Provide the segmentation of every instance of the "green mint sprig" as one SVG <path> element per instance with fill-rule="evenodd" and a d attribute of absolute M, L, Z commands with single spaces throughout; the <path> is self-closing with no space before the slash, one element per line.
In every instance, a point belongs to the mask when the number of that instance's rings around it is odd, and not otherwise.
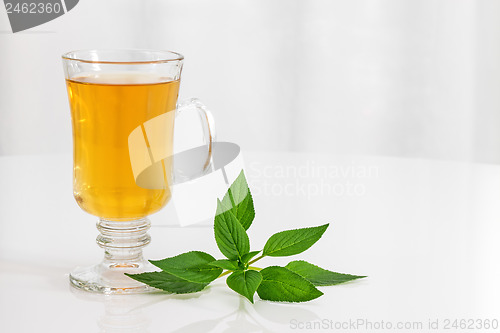
<path fill-rule="evenodd" d="M 308 249 L 322 237 L 329 224 L 313 227 L 282 231 L 271 236 L 264 246 L 263 250 L 250 251 L 250 243 L 247 231 L 255 217 L 253 200 L 243 170 L 230 187 L 222 200 L 218 200 L 216 214 L 214 221 L 214 233 L 217 246 L 226 259 L 216 259 L 208 253 L 197 251 L 192 251 L 168 258 L 150 262 L 162 270 L 158 272 L 148 272 L 140 274 L 125 274 L 131 278 L 148 285 L 168 292 L 181 294 L 201 291 L 213 281 L 218 278 L 229 275 L 226 280 L 227 286 L 253 303 L 255 291 L 262 300 L 288 302 L 305 302 L 319 297 L 324 294 L 315 287 L 320 286 L 330 286 L 366 277 L 332 272 L 302 260 L 292 261 L 283 267 L 273 266 L 262 269 L 251 265 L 264 257 L 280 257 L 296 255 Z"/>

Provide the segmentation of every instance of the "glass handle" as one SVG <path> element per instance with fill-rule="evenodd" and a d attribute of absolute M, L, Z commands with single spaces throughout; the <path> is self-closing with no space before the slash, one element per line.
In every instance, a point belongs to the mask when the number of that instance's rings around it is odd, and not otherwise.
<path fill-rule="evenodd" d="M 175 115 L 176 119 L 180 115 L 189 112 L 195 112 L 198 114 L 202 129 L 203 141 L 203 146 L 207 147 L 208 151 L 202 151 L 199 147 L 191 149 L 188 151 L 177 154 L 174 161 L 174 184 L 192 179 L 193 177 L 205 174 L 210 169 L 213 150 L 213 144 L 216 138 L 215 124 L 213 115 L 201 101 L 195 98 L 182 101 L 178 104 Z M 201 170 L 200 169 L 199 165 L 202 165 Z"/>

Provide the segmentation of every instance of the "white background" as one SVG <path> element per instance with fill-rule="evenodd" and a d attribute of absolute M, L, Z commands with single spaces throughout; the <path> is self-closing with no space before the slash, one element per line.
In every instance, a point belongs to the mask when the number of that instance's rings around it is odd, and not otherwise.
<path fill-rule="evenodd" d="M 308 0 L 83 0 L 66 15 L 28 31 L 12 34 L 5 11 L 0 6 L 0 156 L 0 168 L 0 296 L 0 332 L 50 331 L 55 332 L 129 331 L 147 326 L 150 332 L 209 330 L 212 324 L 232 332 L 254 330 L 291 331 L 290 320 L 303 318 L 345 320 L 353 318 L 392 321 L 420 321 L 454 319 L 500 319 L 500 268 L 498 257 L 500 250 L 500 166 L 469 162 L 500 163 L 500 1 L 428 0 Z M 286 229 L 332 223 L 322 241 L 295 259 L 304 259 L 331 270 L 369 276 L 357 282 L 324 289 L 325 295 L 313 302 L 299 305 L 275 304 L 259 301 L 250 306 L 219 282 L 204 292 L 188 296 L 163 296 L 135 301 L 68 292 L 68 274 L 76 265 L 87 266 L 101 261 L 103 251 L 94 243 L 96 218 L 82 212 L 71 195 L 71 124 L 60 55 L 65 51 L 89 48 L 146 48 L 179 50 L 186 58 L 181 87 L 181 97 L 198 96 L 215 114 L 220 139 L 241 144 L 257 213 L 249 233 L 253 249 L 261 249 L 271 234 Z M 145 248 L 145 258 L 158 259 L 194 249 L 204 250 L 219 257 L 211 224 L 180 228 L 172 224 L 172 203 L 152 218 L 152 243 Z M 369 177 L 349 173 L 325 177 L 311 174 L 322 167 L 344 170 L 374 168 L 378 171 Z M 347 187 L 348 182 L 360 186 L 364 192 L 353 195 L 328 191 L 334 186 Z M 286 257 L 278 261 L 263 259 L 263 265 L 285 264 Z M 310 174 L 298 177 L 292 172 L 305 168 Z M 192 195 L 188 209 L 200 210 Z"/>
<path fill-rule="evenodd" d="M 11 34 L 5 9 L 0 8 L 0 155 L 71 152 L 71 126 L 60 56 L 64 51 L 89 48 L 142 48 L 169 49 L 183 53 L 186 57 L 180 97 L 199 97 L 213 112 L 217 123 L 219 139 L 237 142 L 244 149 L 274 151 L 313 151 L 342 154 L 387 155 L 500 163 L 500 1 L 430 0 L 343 1 L 325 0 L 210 0 L 82 0 L 73 10 L 51 22 L 24 32 Z"/>

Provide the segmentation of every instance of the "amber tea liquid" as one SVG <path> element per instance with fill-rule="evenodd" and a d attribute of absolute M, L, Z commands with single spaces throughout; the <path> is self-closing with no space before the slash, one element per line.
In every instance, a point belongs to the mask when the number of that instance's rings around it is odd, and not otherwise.
<path fill-rule="evenodd" d="M 109 73 L 77 76 L 66 81 L 70 103 L 73 129 L 74 159 L 74 196 L 82 209 L 93 215 L 112 220 L 131 220 L 144 217 L 157 211 L 165 205 L 171 196 L 169 187 L 149 189 L 138 186 L 132 170 L 128 141 L 130 133 L 149 120 L 168 112 L 175 112 L 179 86 L 179 80 L 171 80 L 150 74 Z M 171 146 L 173 138 L 173 117 L 168 117 L 170 123 L 165 126 L 170 142 L 165 143 Z"/>

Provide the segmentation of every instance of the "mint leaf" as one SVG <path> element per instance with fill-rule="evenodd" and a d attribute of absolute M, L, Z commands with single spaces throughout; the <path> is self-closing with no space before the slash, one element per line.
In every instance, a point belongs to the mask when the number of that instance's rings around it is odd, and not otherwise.
<path fill-rule="evenodd" d="M 229 188 L 227 192 L 222 201 L 225 207 L 230 207 L 231 212 L 233 213 L 246 231 L 252 223 L 255 216 L 255 213 L 253 201 L 243 170 Z"/>
<path fill-rule="evenodd" d="M 192 251 L 172 257 L 156 261 L 149 260 L 152 264 L 166 272 L 188 281 L 199 283 L 209 283 L 217 278 L 221 273 L 223 269 L 207 264 L 216 260 L 211 255 L 200 251 Z"/>
<path fill-rule="evenodd" d="M 220 259 L 222 260 L 217 260 L 210 263 L 208 264 L 210 265 L 224 269 L 233 271 L 238 270 L 241 268 L 238 266 L 238 262 L 236 260 Z"/>
<path fill-rule="evenodd" d="M 270 266 L 260 271 L 262 277 L 262 281 L 257 290 L 259 297 L 264 300 L 291 302 L 305 302 L 319 297 L 324 294 L 313 286 L 314 285 L 303 277 L 283 267 L 275 266 Z"/>
<path fill-rule="evenodd" d="M 221 252 L 230 260 L 237 260 L 249 252 L 250 248 L 248 235 L 247 235 L 245 230 L 231 211 L 226 209 L 219 199 L 217 205 L 217 210 L 214 222 L 214 231 L 216 242 Z"/>
<path fill-rule="evenodd" d="M 283 231 L 275 234 L 270 237 L 264 247 L 263 252 L 263 256 L 272 256 L 274 257 L 295 255 L 304 251 L 311 247 L 315 242 L 319 240 L 330 224 L 326 224 L 321 226 L 315 227 L 305 228 Z"/>
<path fill-rule="evenodd" d="M 349 281 L 357 279 L 367 277 L 365 276 L 359 276 L 347 274 L 338 273 L 327 270 L 302 260 L 297 261 L 292 261 L 284 267 L 300 275 L 309 281 L 316 286 L 328 286 L 340 284 Z"/>
<path fill-rule="evenodd" d="M 242 256 L 241 261 L 245 264 L 246 264 L 256 255 L 262 251 L 252 251 Z"/>
<path fill-rule="evenodd" d="M 227 278 L 226 282 L 229 287 L 236 292 L 245 297 L 253 304 L 253 297 L 262 280 L 262 276 L 259 272 L 252 270 L 247 270 L 245 271 L 238 271 L 234 272 Z"/>
<path fill-rule="evenodd" d="M 166 272 L 145 272 L 147 273 L 135 274 L 124 274 L 133 279 L 151 286 L 168 292 L 181 294 L 186 293 L 191 293 L 200 291 L 206 287 L 209 283 L 200 283 L 192 282 L 188 281 Z"/>
<path fill-rule="evenodd" d="M 218 200 L 216 214 L 214 221 L 214 234 L 218 248 L 227 259 L 217 260 L 209 254 L 201 251 L 192 251 L 172 257 L 150 262 L 163 270 L 159 272 L 151 272 L 139 274 L 124 274 L 129 277 L 153 287 L 173 293 L 193 293 L 203 289 L 216 278 L 228 275 L 226 282 L 229 287 L 253 303 L 256 291 L 262 300 L 291 302 L 303 302 L 312 300 L 324 294 L 314 286 L 333 285 L 365 277 L 332 272 L 301 260 L 292 261 L 286 267 L 272 266 L 259 271 L 261 269 L 248 266 L 265 256 L 277 257 L 294 255 L 305 251 L 321 238 L 329 225 L 282 231 L 271 236 L 266 243 L 262 251 L 250 251 L 250 243 L 246 231 L 251 225 L 255 217 L 253 201 L 243 170 L 230 187 L 222 200 Z M 252 259 L 261 252 L 261 256 Z"/>

